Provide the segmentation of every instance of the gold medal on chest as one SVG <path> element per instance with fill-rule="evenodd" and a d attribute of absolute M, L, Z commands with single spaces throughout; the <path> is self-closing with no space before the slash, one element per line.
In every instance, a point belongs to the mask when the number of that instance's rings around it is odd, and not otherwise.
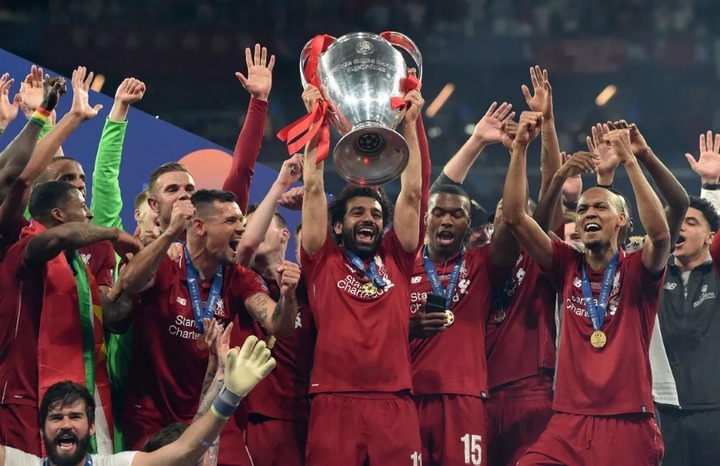
<path fill-rule="evenodd" d="M 597 349 L 601 349 L 606 345 L 607 341 L 607 337 L 604 332 L 600 330 L 596 330 L 591 334 L 590 338 L 590 342 L 593 347 Z"/>

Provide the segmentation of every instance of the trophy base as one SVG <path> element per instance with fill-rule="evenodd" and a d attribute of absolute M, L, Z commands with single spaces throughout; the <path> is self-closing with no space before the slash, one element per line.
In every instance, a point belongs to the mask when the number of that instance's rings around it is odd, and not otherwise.
<path fill-rule="evenodd" d="M 375 186 L 385 184 L 399 177 L 407 165 L 409 157 L 409 150 L 405 139 L 397 132 L 389 128 L 373 124 L 365 126 L 359 125 L 342 137 L 336 146 L 333 153 L 335 169 L 340 176 L 351 183 L 366 186 Z"/>

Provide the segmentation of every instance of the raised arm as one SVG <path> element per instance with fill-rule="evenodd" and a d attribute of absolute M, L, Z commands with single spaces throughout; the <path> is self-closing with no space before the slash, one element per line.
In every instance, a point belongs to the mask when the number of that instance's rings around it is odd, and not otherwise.
<path fill-rule="evenodd" d="M 84 121 L 94 118 L 103 106 L 99 104 L 91 106 L 89 102 L 89 88 L 93 78 L 93 72 L 86 76 L 86 71 L 84 67 L 78 67 L 72 74 L 71 83 L 73 91 L 73 97 L 71 109 L 38 143 L 29 162 L 20 176 L 28 185 L 32 184 L 37 177 L 47 166 L 65 141 L 78 127 Z"/>
<path fill-rule="evenodd" d="M 530 67 L 530 75 L 533 92 L 532 96 L 527 85 L 522 85 L 521 89 L 530 111 L 543 113 L 541 136 L 541 163 L 542 183 L 539 198 L 543 197 L 553 177 L 561 165 L 559 144 L 555 126 L 552 93 L 552 89 L 548 77 L 548 71 L 537 66 Z M 561 206 L 559 206 L 560 212 L 556 215 L 556 219 L 562 218 Z"/>
<path fill-rule="evenodd" d="M 119 278 L 122 288 L 130 294 L 137 294 L 150 287 L 154 282 L 155 275 L 170 246 L 176 241 L 189 226 L 195 214 L 195 209 L 190 200 L 179 200 L 174 203 L 169 227 L 156 239 L 134 256 L 123 269 Z"/>
<path fill-rule="evenodd" d="M 268 107 L 268 99 L 272 84 L 272 72 L 275 61 L 274 54 L 267 58 L 267 49 L 255 43 L 253 56 L 249 47 L 245 49 L 245 57 L 248 70 L 247 77 L 238 71 L 234 74 L 247 91 L 251 94 L 251 98 L 245 121 L 238 137 L 232 161 L 232 167 L 223 185 L 223 189 L 234 193 L 242 212 L 246 212 L 248 206 L 249 192 L 264 133 Z"/>
<path fill-rule="evenodd" d="M 614 124 L 615 128 L 629 129 L 631 146 L 633 153 L 637 159 L 645 168 L 655 183 L 661 196 L 666 200 L 667 206 L 665 213 L 671 234 L 671 245 L 675 244 L 684 220 L 686 212 L 689 206 L 689 198 L 687 192 L 678 180 L 653 152 L 635 124 L 629 124 L 623 120 Z"/>
<path fill-rule="evenodd" d="M 419 243 L 420 221 L 420 203 L 422 195 L 422 177 L 421 158 L 419 146 L 416 121 L 424 105 L 424 101 L 419 91 L 413 90 L 407 93 L 404 98 L 407 108 L 403 121 L 403 132 L 409 148 L 409 159 L 408 164 L 401 176 L 401 189 L 396 203 L 393 221 L 393 228 L 401 245 L 406 252 L 414 252 L 417 248 Z M 305 230 L 302 237 L 304 242 Z"/>
<path fill-rule="evenodd" d="M 321 249 L 326 240 L 328 233 L 328 208 L 324 188 L 324 162 L 315 163 L 320 134 L 319 133 L 306 145 L 303 168 L 304 197 L 302 207 L 302 217 L 303 231 L 301 239 L 302 247 L 310 256 Z M 315 101 L 321 98 L 320 90 L 309 84 L 303 93 L 303 100 L 309 112 Z"/>
<path fill-rule="evenodd" d="M 10 124 L 17 116 L 21 99 L 19 94 L 16 94 L 11 103 L 9 96 L 9 92 L 14 82 L 14 79 L 10 77 L 8 73 L 4 73 L 0 78 L 0 135 L 2 135 Z"/>
<path fill-rule="evenodd" d="M 630 133 L 629 129 L 615 129 L 605 135 L 605 141 L 613 146 L 620 161 L 624 165 L 629 177 L 637 203 L 639 216 L 648 238 L 643 247 L 642 260 L 646 269 L 653 274 L 658 274 L 664 270 L 671 249 L 671 236 L 667 220 L 660 201 L 642 172 L 638 161 L 633 153 L 631 144 Z"/>
<path fill-rule="evenodd" d="M 284 162 L 279 172 L 278 177 L 268 191 L 265 197 L 253 214 L 240 240 L 238 247 L 238 262 L 242 265 L 248 267 L 252 262 L 255 252 L 262 242 L 272 221 L 280 198 L 288 187 L 295 183 L 302 175 L 303 157 L 297 154 Z"/>
<path fill-rule="evenodd" d="M 98 147 L 93 174 L 91 210 L 94 214 L 93 222 L 100 225 L 122 228 L 121 210 L 123 205 L 119 181 L 119 176 L 124 140 L 128 123 L 127 118 L 130 106 L 143 98 L 146 88 L 144 83 L 134 78 L 125 78 L 116 91 L 114 102 L 104 126 Z"/>
<path fill-rule="evenodd" d="M 47 94 L 28 122 L 18 135 L 0 154 L 0 199 L 4 199 L 10 185 L 20 180 L 29 185 L 31 181 L 21 176 L 26 169 L 36 147 L 38 143 L 38 138 L 45 123 L 57 104 L 61 95 L 65 93 L 65 81 L 60 77 L 47 81 L 48 90 Z"/>
<path fill-rule="evenodd" d="M 278 268 L 280 291 L 280 298 L 277 303 L 265 294 L 258 293 L 248 298 L 244 303 L 247 309 L 261 325 L 273 335 L 280 337 L 288 336 L 294 329 L 298 309 L 295 293 L 300 277 L 300 269 L 298 265 L 285 260 Z"/>
<path fill-rule="evenodd" d="M 28 243 L 24 253 L 24 259 L 27 265 L 40 265 L 57 256 L 64 250 L 73 250 L 102 241 L 120 242 L 124 244 L 140 244 L 132 236 L 116 228 L 108 228 L 82 222 L 68 222 L 45 231 L 32 238 Z"/>
<path fill-rule="evenodd" d="M 241 348 L 234 348 L 228 353 L 227 372 L 224 388 L 215 399 L 210 410 L 192 423 L 178 440 L 152 453 L 137 453 L 131 466 L 194 466 L 203 456 L 208 448 L 217 437 L 244 397 L 275 368 L 275 362 L 265 344 L 254 336 L 249 336 Z M 4 452 L 0 449 L 0 460 Z"/>
<path fill-rule="evenodd" d="M 712 131 L 708 131 L 706 136 L 705 132 L 699 136 L 699 157 L 696 161 L 692 154 L 687 153 L 686 157 L 693 171 L 701 177 L 701 197 L 708 200 L 712 204 L 716 211 L 720 212 L 720 133 L 713 135 Z"/>
<path fill-rule="evenodd" d="M 552 245 L 549 237 L 543 230 L 527 213 L 527 163 L 526 159 L 528 144 L 541 132 L 542 114 L 537 112 L 522 112 L 517 134 L 513 142 L 511 159 L 506 177 L 503 194 L 503 221 L 512 231 L 519 243 L 544 270 L 549 270 L 552 266 Z"/>
<path fill-rule="evenodd" d="M 484 148 L 489 145 L 501 142 L 504 134 L 503 129 L 503 123 L 513 118 L 515 113 L 511 111 L 512 105 L 504 102 L 498 106 L 497 102 L 493 102 L 488 109 L 486 113 L 479 121 L 476 125 L 471 136 L 443 167 L 443 173 L 451 180 L 460 184 L 464 183 L 466 177 L 470 169 L 477 159 Z"/>

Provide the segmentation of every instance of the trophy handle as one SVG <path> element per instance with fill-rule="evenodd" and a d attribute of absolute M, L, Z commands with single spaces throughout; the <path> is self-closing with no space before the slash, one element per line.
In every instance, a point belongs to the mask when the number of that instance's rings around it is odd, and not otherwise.
<path fill-rule="evenodd" d="M 303 48 L 300 56 L 299 67 L 301 82 L 304 90 L 310 80 L 307 73 L 306 67 L 308 60 L 313 52 L 313 46 L 319 40 L 318 37 L 323 37 L 323 41 L 321 46 L 322 50 L 317 51 L 318 55 L 323 52 L 330 45 L 336 41 L 336 37 L 328 36 L 315 36 L 307 42 Z"/>
<path fill-rule="evenodd" d="M 415 62 L 417 70 L 417 78 L 422 82 L 422 55 L 417 46 L 409 37 L 401 33 L 393 31 L 385 31 L 379 35 L 396 48 L 400 48 L 409 54 Z"/>

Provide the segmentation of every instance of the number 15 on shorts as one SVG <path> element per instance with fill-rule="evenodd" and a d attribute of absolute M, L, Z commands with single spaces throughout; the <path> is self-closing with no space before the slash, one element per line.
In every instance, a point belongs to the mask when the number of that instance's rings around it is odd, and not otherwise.
<path fill-rule="evenodd" d="M 480 466 L 482 463 L 482 436 L 480 435 L 470 434 L 468 433 L 459 438 L 463 444 L 464 448 L 465 465 Z"/>

